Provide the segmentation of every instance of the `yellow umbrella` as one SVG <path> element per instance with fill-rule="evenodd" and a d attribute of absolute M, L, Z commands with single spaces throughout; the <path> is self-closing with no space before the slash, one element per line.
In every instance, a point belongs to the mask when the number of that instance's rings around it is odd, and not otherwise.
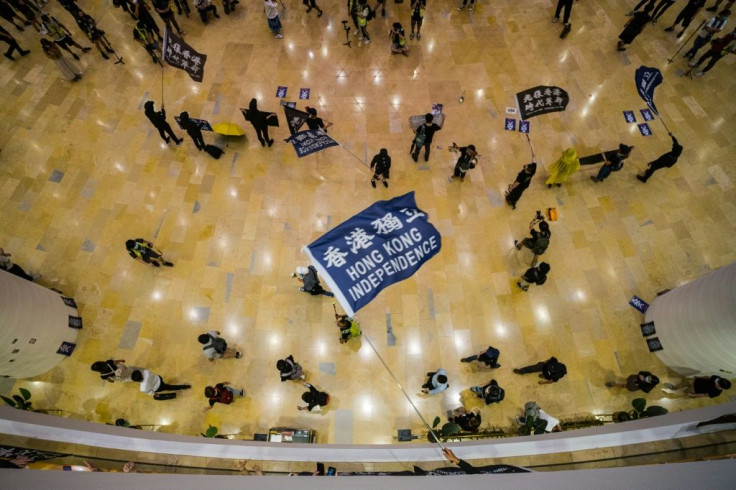
<path fill-rule="evenodd" d="M 228 146 L 228 142 L 229 136 L 241 136 L 245 135 L 245 130 L 236 124 L 232 123 L 218 123 L 212 127 L 214 132 L 226 136 L 226 146 Z"/>

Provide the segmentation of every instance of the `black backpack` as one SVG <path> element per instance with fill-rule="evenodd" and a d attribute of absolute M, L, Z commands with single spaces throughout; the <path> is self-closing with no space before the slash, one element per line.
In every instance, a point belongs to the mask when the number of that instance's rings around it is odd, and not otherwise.
<path fill-rule="evenodd" d="M 567 374 L 566 366 L 558 361 L 554 357 L 550 359 L 545 367 L 545 377 L 550 380 L 556 382 Z"/>
<path fill-rule="evenodd" d="M 222 338 L 218 337 L 216 338 L 209 334 L 210 340 L 211 338 L 211 343 L 204 346 L 203 350 L 213 347 L 215 351 L 219 354 L 224 354 L 227 349 L 227 342 Z"/>

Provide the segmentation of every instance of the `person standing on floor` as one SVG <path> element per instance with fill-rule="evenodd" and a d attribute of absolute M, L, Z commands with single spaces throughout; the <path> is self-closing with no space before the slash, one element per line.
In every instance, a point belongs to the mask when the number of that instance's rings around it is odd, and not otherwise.
<path fill-rule="evenodd" d="M 653 8 L 656 1 L 657 0 L 642 0 L 637 3 L 637 4 L 633 9 L 626 13 L 626 16 L 632 16 L 644 6 L 644 4 L 648 4 L 647 6 Z"/>
<path fill-rule="evenodd" d="M 475 168 L 479 155 L 477 154 L 475 146 L 471 144 L 466 147 L 459 147 L 454 143 L 450 150 L 460 152 L 460 155 L 455 166 L 453 174 L 449 179 L 451 183 L 455 178 L 459 178 L 462 183 L 468 170 Z"/>
<path fill-rule="evenodd" d="M 540 373 L 539 377 L 543 379 L 538 384 L 550 384 L 558 381 L 568 373 L 565 364 L 558 361 L 555 357 L 552 357 L 546 361 L 539 362 L 535 364 L 518 369 L 513 369 L 513 373 L 522 375 L 530 373 Z"/>
<path fill-rule="evenodd" d="M 39 274 L 29 274 L 24 271 L 21 267 L 13 263 L 10 259 L 12 255 L 4 252 L 4 250 L 0 247 L 0 270 L 4 270 L 12 274 L 22 278 L 29 281 L 33 282 L 37 280 L 41 277 Z"/>
<path fill-rule="evenodd" d="M 71 60 L 65 58 L 61 52 L 57 45 L 47 39 L 43 38 L 40 41 L 42 49 L 47 58 L 51 59 L 57 66 L 63 75 L 69 80 L 75 82 L 81 80 L 82 76 L 81 69 Z"/>
<path fill-rule="evenodd" d="M 321 285 L 318 277 L 316 268 L 310 264 L 307 268 L 302 266 L 296 268 L 296 273 L 292 273 L 291 277 L 296 278 L 302 285 L 299 290 L 313 295 L 324 295 L 328 297 L 334 297 L 333 293 L 325 290 Z"/>
<path fill-rule="evenodd" d="M 141 238 L 134 239 L 136 240 L 130 239 L 126 241 L 126 249 L 131 257 L 143 263 L 158 267 L 162 266 L 173 267 L 173 263 L 165 260 L 161 251 L 157 249 L 153 243 Z"/>
<path fill-rule="evenodd" d="M 601 167 L 597 176 L 591 176 L 590 179 L 597 183 L 604 181 L 613 171 L 620 171 L 623 167 L 624 162 L 634 148 L 633 146 L 628 146 L 622 143 L 621 143 L 616 153 L 609 159 L 606 158 L 605 152 L 603 153 L 604 163 Z"/>
<path fill-rule="evenodd" d="M 572 148 L 568 148 L 556 162 L 549 168 L 550 176 L 546 182 L 547 187 L 551 188 L 554 183 L 557 187 L 561 187 L 561 184 L 567 180 L 569 176 L 576 172 L 580 167 L 580 163 L 576 151 Z"/>
<path fill-rule="evenodd" d="M 340 332 L 340 343 L 347 343 L 350 339 L 359 337 L 362 333 L 359 323 L 355 319 L 350 317 L 347 315 L 339 315 L 335 311 L 336 324 Z"/>
<path fill-rule="evenodd" d="M 475 0 L 467 0 L 463 0 L 463 2 L 461 6 L 457 8 L 458 11 L 462 11 L 466 6 L 468 3 L 468 1 L 470 2 L 470 5 L 468 9 L 471 13 L 474 9 L 475 4 Z"/>
<path fill-rule="evenodd" d="M 140 383 L 140 391 L 152 395 L 155 400 L 166 400 L 176 398 L 176 393 L 170 393 L 168 392 L 190 389 L 191 385 L 187 384 L 175 385 L 170 385 L 165 382 L 162 377 L 146 369 L 134 371 L 131 376 L 131 380 Z"/>
<path fill-rule="evenodd" d="M 186 130 L 187 133 L 191 138 L 195 145 L 197 149 L 201 151 L 205 148 L 205 141 L 204 143 L 202 132 L 198 124 L 194 121 L 190 119 L 188 112 L 184 112 L 180 113 L 180 124 L 182 128 Z"/>
<path fill-rule="evenodd" d="M 205 412 L 209 410 L 217 403 L 228 405 L 232 403 L 235 395 L 242 397 L 245 395 L 244 387 L 238 390 L 229 385 L 230 381 L 225 381 L 214 386 L 207 386 L 204 390 L 204 395 L 208 400 L 209 406 L 205 408 Z"/>
<path fill-rule="evenodd" d="M 534 257 L 532 261 L 532 267 L 536 262 L 537 258 L 545 253 L 549 245 L 551 237 L 551 231 L 548 224 L 544 219 L 540 211 L 537 211 L 534 217 L 530 222 L 529 227 L 531 236 L 522 240 L 523 241 L 514 240 L 514 245 L 518 251 L 524 247 L 528 248 L 534 253 Z M 538 223 L 539 230 L 534 229 Z"/>
<path fill-rule="evenodd" d="M 627 377 L 626 383 L 612 382 L 606 382 L 604 386 L 611 388 L 617 387 L 618 388 L 626 388 L 628 391 L 633 392 L 641 390 L 645 393 L 649 393 L 660 381 L 658 377 L 647 371 L 641 371 L 637 374 L 633 374 Z"/>
<path fill-rule="evenodd" d="M 518 174 L 514 182 L 510 184 L 505 194 L 505 201 L 515 210 L 516 205 L 523 193 L 529 186 L 536 172 L 537 164 L 532 162 L 523 166 L 523 168 Z"/>
<path fill-rule="evenodd" d="M 497 362 L 500 355 L 500 351 L 494 347 L 490 346 L 485 350 L 476 355 L 472 355 L 461 359 L 461 362 L 466 363 L 476 361 L 481 362 L 488 366 L 492 368 L 498 368 L 502 366 Z"/>
<path fill-rule="evenodd" d="M 427 372 L 428 379 L 422 387 L 422 393 L 432 395 L 440 393 L 446 390 L 449 386 L 446 370 L 440 368 L 435 372 Z"/>
<path fill-rule="evenodd" d="M 716 375 L 706 376 L 693 378 L 691 384 L 686 380 L 684 380 L 676 386 L 670 383 L 664 383 L 664 387 L 662 391 L 672 394 L 679 392 L 687 395 L 688 398 L 699 398 L 704 397 L 715 398 L 721 395 L 722 392 L 731 388 L 731 383 L 729 380 Z"/>
<path fill-rule="evenodd" d="M 282 25 L 279 18 L 278 13 L 278 6 L 275 0 L 264 0 L 264 7 L 267 19 L 268 26 L 274 35 L 276 39 L 283 39 L 282 29 Z"/>
<path fill-rule="evenodd" d="M 325 406 L 329 403 L 330 397 L 326 392 L 322 392 L 318 390 L 309 383 L 305 382 L 302 385 L 310 390 L 302 394 L 302 399 L 308 406 L 297 406 L 298 411 L 308 410 L 306 411 L 311 411 L 316 408 L 318 412 L 321 412 L 321 407 Z"/>
<path fill-rule="evenodd" d="M 627 45 L 631 44 L 633 41 L 643 30 L 647 26 L 651 20 L 650 13 L 652 9 L 652 5 L 648 4 L 643 11 L 637 11 L 631 19 L 626 23 L 624 30 L 620 33 L 617 48 L 618 51 L 625 51 Z"/>
<path fill-rule="evenodd" d="M 373 158 L 370 165 L 371 170 L 374 172 L 371 182 L 372 187 L 376 189 L 376 180 L 380 179 L 385 187 L 388 188 L 389 173 L 391 165 L 391 159 L 386 149 L 382 148 Z"/>
<path fill-rule="evenodd" d="M 144 113 L 153 125 L 158 131 L 161 137 L 167 144 L 168 144 L 172 138 L 177 146 L 183 142 L 183 138 L 178 138 L 169 124 L 166 120 L 166 115 L 163 105 L 161 111 L 155 111 L 153 101 L 147 101 L 144 105 Z M 166 136 L 167 133 L 169 137 Z"/>
<path fill-rule="evenodd" d="M 309 13 L 312 9 L 316 9 L 318 13 L 317 16 L 320 17 L 322 16 L 323 12 L 320 8 L 316 3 L 316 0 L 303 0 L 303 3 L 307 8 L 306 12 Z"/>
<path fill-rule="evenodd" d="M 688 65 L 692 68 L 695 68 L 701 65 L 706 59 L 710 58 L 709 62 L 706 66 L 704 70 L 696 72 L 694 75 L 699 77 L 703 75 L 715 66 L 716 63 L 728 53 L 736 53 L 736 28 L 735 30 L 723 37 L 711 41 L 711 46 L 709 50 L 695 62 L 692 62 Z"/>
<path fill-rule="evenodd" d="M 29 54 L 31 50 L 23 50 L 20 46 L 16 40 L 8 31 L 1 27 L 0 28 L 0 41 L 9 45 L 8 50 L 4 54 L 5 57 L 9 59 L 14 61 L 15 59 L 12 55 L 14 51 L 18 51 L 21 56 L 25 56 Z"/>
<path fill-rule="evenodd" d="M 16 11 L 4 0 L 0 0 L 0 18 L 4 19 L 15 26 L 17 30 L 23 32 L 24 30 L 22 24 L 28 27 L 32 23 L 20 17 Z M 16 18 L 20 23 L 20 24 L 15 22 Z"/>
<path fill-rule="evenodd" d="M 550 268 L 549 264 L 542 262 L 537 265 L 530 267 L 521 277 L 517 284 L 519 288 L 526 292 L 531 284 L 535 284 L 539 286 L 543 285 L 546 281 Z"/>
<path fill-rule="evenodd" d="M 358 23 L 362 36 L 359 40 L 363 40 L 367 44 L 371 42 L 367 29 L 368 22 L 373 18 L 371 16 L 373 11 L 370 8 L 367 3 L 367 0 L 359 0 L 358 7 Z"/>
<path fill-rule="evenodd" d="M 648 163 L 648 167 L 643 176 L 638 174 L 636 178 L 645 184 L 655 171 L 665 167 L 670 168 L 676 163 L 683 150 L 683 148 L 671 132 L 667 134 L 671 137 L 673 144 L 672 149 L 655 160 Z"/>
<path fill-rule="evenodd" d="M 133 12 L 137 19 L 144 24 L 147 29 L 157 37 L 159 41 L 163 41 L 160 30 L 151 13 L 150 9 L 144 0 L 131 0 L 133 7 Z"/>
<path fill-rule="evenodd" d="M 572 8 L 573 0 L 558 0 L 555 12 L 555 15 L 553 19 L 553 23 L 559 22 L 560 13 L 564 7 L 563 25 L 567 26 L 571 26 L 569 21 L 571 13 Z"/>
<path fill-rule="evenodd" d="M 154 8 L 165 24 L 168 29 L 171 30 L 173 26 L 178 34 L 180 36 L 184 35 L 184 31 L 180 29 L 173 12 L 171 8 L 171 0 L 151 0 Z"/>
<path fill-rule="evenodd" d="M 41 14 L 42 28 L 46 30 L 47 34 L 54 42 L 59 47 L 65 50 L 71 54 L 76 61 L 80 59 L 78 55 L 71 51 L 70 46 L 74 46 L 81 50 L 82 54 L 91 51 L 92 47 L 84 47 L 75 42 L 69 30 L 55 18 L 46 14 Z"/>
<path fill-rule="evenodd" d="M 417 128 L 415 132 L 415 137 L 412 144 L 413 151 L 412 155 L 413 161 L 417 162 L 422 145 L 425 149 L 424 156 L 424 161 L 427 162 L 431 151 L 431 144 L 433 140 L 434 134 L 442 129 L 440 126 L 433 122 L 434 116 L 430 113 L 425 114 L 425 123 Z"/>
<path fill-rule="evenodd" d="M 713 12 L 717 11 L 719 7 L 722 3 L 725 0 L 716 0 L 714 5 L 710 7 L 705 9 L 705 10 L 709 12 Z M 727 4 L 725 8 L 730 10 L 734 3 L 736 3 L 736 0 L 727 0 Z"/>
<path fill-rule="evenodd" d="M 262 147 L 268 146 L 271 147 L 274 141 L 273 139 L 269 138 L 268 131 L 268 118 L 275 116 L 275 114 L 262 111 L 259 110 L 257 106 L 257 101 L 254 97 L 250 102 L 248 111 L 246 111 L 247 119 L 252 125 L 257 135 L 257 137 Z"/>
<path fill-rule="evenodd" d="M 675 2 L 675 0 L 661 0 L 654 9 L 651 14 L 653 24 L 657 24 L 658 20 Z"/>
<path fill-rule="evenodd" d="M 687 5 L 680 11 L 672 25 L 664 29 L 667 33 L 673 31 L 676 26 L 681 23 L 682 29 L 677 35 L 678 39 L 682 36 L 694 17 L 705 4 L 705 0 L 688 0 Z"/>
<path fill-rule="evenodd" d="M 481 385 L 471 387 L 471 391 L 475 393 L 477 397 L 483 399 L 486 405 L 494 403 L 500 403 L 505 397 L 505 393 L 504 389 L 500 387 L 495 379 L 491 379 L 486 385 L 480 386 Z"/>
<path fill-rule="evenodd" d="M 306 111 L 308 114 L 308 118 L 304 121 L 310 130 L 315 130 L 320 129 L 326 133 L 327 133 L 327 129 L 333 124 L 330 122 L 324 123 L 323 119 L 317 116 L 317 109 L 310 107 L 305 107 Z"/>
<path fill-rule="evenodd" d="M 301 365 L 295 361 L 291 354 L 287 358 L 278 360 L 276 366 L 279 371 L 281 382 L 289 380 L 304 380 L 305 376 Z"/>
<path fill-rule="evenodd" d="M 724 10 L 714 17 L 709 20 L 704 26 L 695 40 L 691 48 L 684 56 L 685 57 L 691 60 L 694 58 L 700 48 L 708 43 L 712 39 L 713 35 L 722 31 L 725 27 L 728 17 L 732 13 L 728 10 Z"/>
<path fill-rule="evenodd" d="M 78 26 L 85 34 L 90 42 L 97 48 L 103 59 L 109 59 L 108 53 L 113 53 L 115 52 L 109 42 L 105 37 L 105 31 L 98 28 L 95 20 L 90 16 L 78 10 L 79 16 L 74 17 Z"/>
<path fill-rule="evenodd" d="M 241 352 L 236 349 L 238 348 L 229 348 L 226 340 L 220 336 L 220 331 L 212 330 L 204 334 L 198 335 L 198 342 L 203 345 L 203 354 L 211 363 L 216 359 L 229 359 L 231 358 L 240 359 L 242 356 Z"/>
<path fill-rule="evenodd" d="M 414 33 L 416 25 L 416 34 L 417 40 L 421 40 L 421 29 L 422 25 L 426 7 L 426 0 L 412 0 L 411 5 L 411 29 L 410 40 L 413 40 L 415 35 Z"/>

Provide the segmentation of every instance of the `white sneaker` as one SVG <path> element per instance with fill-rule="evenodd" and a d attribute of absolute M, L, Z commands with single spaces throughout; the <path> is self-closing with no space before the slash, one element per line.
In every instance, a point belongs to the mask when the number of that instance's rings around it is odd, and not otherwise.
<path fill-rule="evenodd" d="M 691 61 L 689 64 L 690 67 L 695 67 L 697 63 L 696 61 Z"/>
<path fill-rule="evenodd" d="M 32 273 L 29 275 L 31 275 L 33 282 L 35 282 L 39 280 L 42 276 L 41 274 L 36 273 Z"/>
<path fill-rule="evenodd" d="M 464 8 L 464 6 L 461 6 L 457 8 L 458 11 L 462 11 Z"/>
<path fill-rule="evenodd" d="M 700 77 L 704 76 L 704 72 L 702 71 L 695 73 L 695 76 Z"/>
<path fill-rule="evenodd" d="M 354 35 L 357 35 L 355 36 L 359 35 L 359 31 L 360 32 L 357 28 L 354 32 Z"/>
<path fill-rule="evenodd" d="M 366 44 L 370 43 L 372 41 L 369 39 L 365 39 L 364 42 Z"/>
<path fill-rule="evenodd" d="M 284 36 L 282 34 L 278 34 L 274 37 L 277 39 L 282 39 Z"/>

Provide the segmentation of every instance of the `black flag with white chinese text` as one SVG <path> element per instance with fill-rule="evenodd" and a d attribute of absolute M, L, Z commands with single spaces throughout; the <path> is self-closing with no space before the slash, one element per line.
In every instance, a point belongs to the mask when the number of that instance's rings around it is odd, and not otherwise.
<path fill-rule="evenodd" d="M 206 63 L 207 56 L 196 51 L 182 40 L 182 39 L 168 29 L 165 29 L 163 45 L 163 59 L 171 66 L 186 71 L 193 80 L 201 83 L 203 79 L 205 61 Z"/>
<path fill-rule="evenodd" d="M 525 121 L 533 117 L 551 112 L 564 111 L 569 102 L 569 97 L 567 92 L 559 87 L 551 86 L 539 86 L 522 91 L 516 94 L 521 120 Z"/>
<path fill-rule="evenodd" d="M 309 114 L 305 112 L 292 108 L 284 104 L 284 110 L 287 123 L 291 134 L 293 135 L 298 132 L 309 116 Z"/>

